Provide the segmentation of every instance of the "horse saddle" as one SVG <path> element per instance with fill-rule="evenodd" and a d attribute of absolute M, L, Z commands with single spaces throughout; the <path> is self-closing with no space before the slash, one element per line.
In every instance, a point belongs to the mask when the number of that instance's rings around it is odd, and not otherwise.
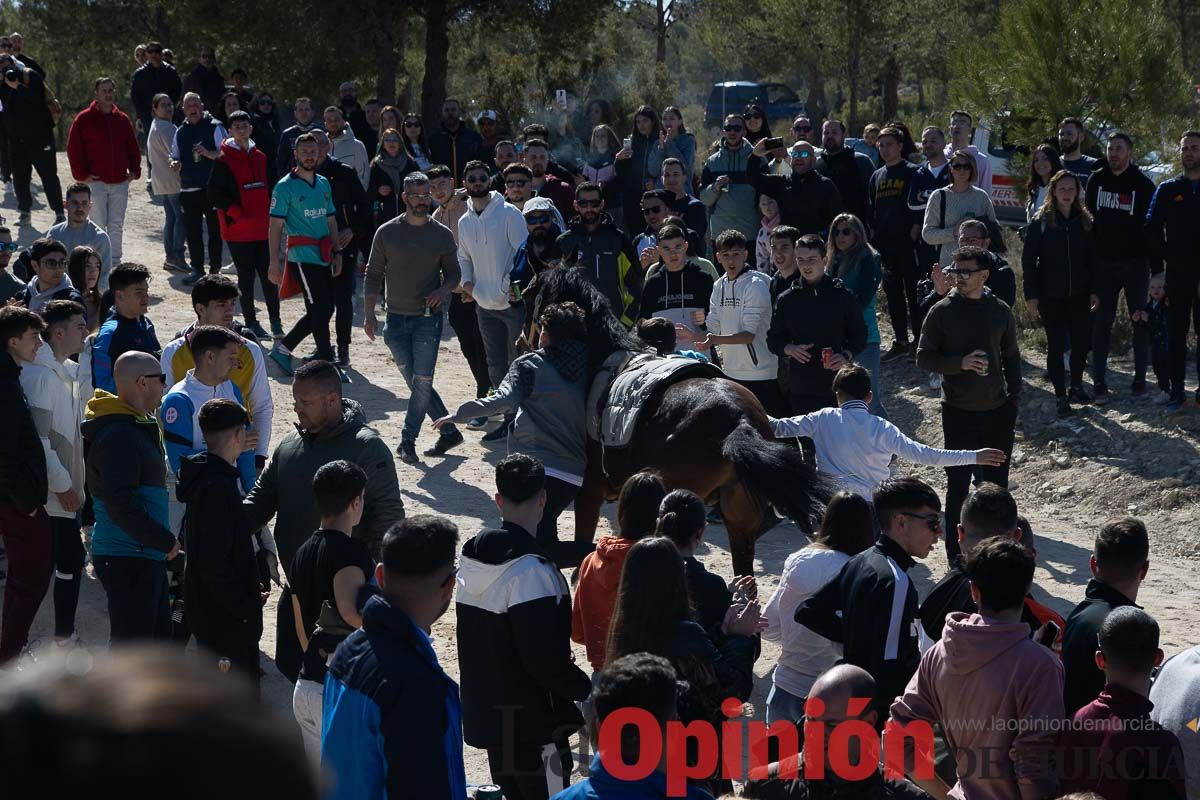
<path fill-rule="evenodd" d="M 676 355 L 663 357 L 653 354 L 616 351 L 604 361 L 593 380 L 588 397 L 588 433 L 590 438 L 601 443 L 606 448 L 622 448 L 629 445 L 641 411 L 656 392 L 673 382 L 689 377 L 722 377 L 723 373 L 715 365 Z"/>

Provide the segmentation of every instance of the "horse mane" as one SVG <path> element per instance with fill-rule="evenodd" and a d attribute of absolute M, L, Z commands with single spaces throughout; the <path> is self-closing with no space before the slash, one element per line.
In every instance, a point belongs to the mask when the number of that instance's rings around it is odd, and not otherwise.
<path fill-rule="evenodd" d="M 543 309 L 552 304 L 569 301 L 578 304 L 584 312 L 587 326 L 587 339 L 589 372 L 594 375 L 606 358 L 614 352 L 621 350 L 638 352 L 649 351 L 647 345 L 624 327 L 613 313 L 607 297 L 594 287 L 582 269 L 560 265 L 539 273 L 534 318 L 539 317 Z"/>

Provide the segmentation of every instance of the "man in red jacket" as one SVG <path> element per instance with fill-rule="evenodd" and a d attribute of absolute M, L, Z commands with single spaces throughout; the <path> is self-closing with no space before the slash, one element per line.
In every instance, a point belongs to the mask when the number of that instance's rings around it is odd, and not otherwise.
<path fill-rule="evenodd" d="M 127 207 L 129 181 L 139 179 L 141 155 L 132 123 L 127 115 L 115 106 L 115 81 L 107 76 L 95 80 L 95 100 L 75 117 L 69 132 L 67 150 L 71 172 L 75 180 L 89 183 L 93 205 L 91 216 L 94 222 L 107 232 L 110 242 L 112 264 L 121 263 L 122 257 L 123 225 Z"/>
<path fill-rule="evenodd" d="M 223 142 L 208 185 L 209 200 L 218 211 L 221 236 L 230 249 L 237 271 L 243 316 L 246 327 L 261 339 L 270 337 L 257 320 L 254 302 L 254 281 L 257 274 L 261 284 L 271 324 L 271 336 L 280 338 L 283 334 L 277 286 L 268 279 L 269 254 L 268 239 L 271 186 L 268 179 L 267 157 L 250 138 L 252 127 L 250 115 L 243 111 L 237 111 L 229 115 L 230 137 Z"/>

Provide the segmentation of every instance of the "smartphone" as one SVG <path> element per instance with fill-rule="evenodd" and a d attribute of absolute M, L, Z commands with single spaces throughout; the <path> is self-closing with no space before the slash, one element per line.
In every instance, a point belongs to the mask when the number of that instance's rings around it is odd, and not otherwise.
<path fill-rule="evenodd" d="M 1060 632 L 1058 624 L 1051 619 L 1045 625 L 1041 635 L 1039 636 L 1038 643 L 1043 645 L 1051 649 Z"/>
<path fill-rule="evenodd" d="M 782 137 L 768 137 L 765 146 L 767 150 L 772 150 L 784 148 L 785 144 Z"/>
<path fill-rule="evenodd" d="M 623 138 L 623 149 L 630 149 L 631 147 L 632 139 L 631 135 Z"/>
<path fill-rule="evenodd" d="M 560 107 L 565 109 L 567 105 L 567 91 L 564 89 L 558 89 L 555 93 L 556 102 Z"/>

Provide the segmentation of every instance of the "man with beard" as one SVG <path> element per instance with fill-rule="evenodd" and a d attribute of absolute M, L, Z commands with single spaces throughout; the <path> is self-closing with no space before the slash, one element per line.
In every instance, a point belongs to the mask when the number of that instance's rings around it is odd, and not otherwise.
<path fill-rule="evenodd" d="M 489 189 L 491 178 L 486 165 L 482 161 L 474 160 L 466 164 L 463 177 L 469 199 L 468 210 L 460 219 L 458 257 L 462 275 L 462 292 L 464 301 L 474 301 L 492 386 L 499 386 L 516 354 L 516 343 L 524 318 L 524 304 L 511 298 L 511 275 L 515 254 L 528 235 L 522 214 L 498 193 Z M 511 417 L 507 417 L 505 423 L 484 437 L 484 441 L 498 441 L 506 436 Z"/>
<path fill-rule="evenodd" d="M 705 257 L 707 252 L 703 244 L 708 231 L 707 215 L 703 202 L 690 195 L 690 187 L 686 184 L 684 165 L 678 158 L 665 158 L 662 164 L 661 175 L 664 190 L 669 193 L 667 205 L 672 214 L 682 217 L 688 230 L 694 231 L 697 235 L 698 246 L 691 252 L 693 256 Z"/>
<path fill-rule="evenodd" d="M 500 186 L 497 190 L 504 194 L 507 201 L 522 211 L 525 204 L 533 195 L 533 172 L 528 165 L 521 163 L 513 163 L 503 167 L 499 177 L 501 178 Z"/>
<path fill-rule="evenodd" d="M 410 391 L 410 397 L 397 453 L 404 464 L 420 463 L 414 446 L 425 414 L 434 421 L 449 413 L 432 384 L 443 322 L 442 308 L 459 282 L 460 274 L 454 238 L 449 229 L 429 217 L 432 200 L 429 179 L 424 173 L 414 172 L 405 177 L 402 196 L 405 212 L 381 226 L 376 232 L 372 245 L 365 280 L 364 333 L 374 342 L 378 328 L 375 312 L 381 288 L 386 283 L 387 318 L 384 339 Z M 441 456 L 463 442 L 463 436 L 453 425 L 444 426 L 435 445 L 424 452 L 426 456 Z"/>
<path fill-rule="evenodd" d="M 1084 142 L 1085 132 L 1082 121 L 1074 117 L 1068 117 L 1060 123 L 1058 133 L 1058 144 L 1063 168 L 1075 175 L 1079 180 L 1082 189 L 1086 189 L 1090 176 L 1097 162 L 1096 158 L 1083 154 L 1081 149 Z"/>
<path fill-rule="evenodd" d="M 581 268 L 598 290 L 605 295 L 615 316 L 628 328 L 632 328 L 640 304 L 643 285 L 643 273 L 632 245 L 604 210 L 603 194 L 599 183 L 585 182 L 576 187 L 574 208 L 579 213 L 572 220 L 567 231 L 558 240 L 564 265 Z"/>
<path fill-rule="evenodd" d="M 551 200 L 564 218 L 568 218 L 572 212 L 574 193 L 568 184 L 548 172 L 550 161 L 550 154 L 546 141 L 539 139 L 534 139 L 526 142 L 523 157 L 524 164 L 531 170 L 532 176 L 531 188 L 535 196 L 545 197 Z"/>
<path fill-rule="evenodd" d="M 951 178 L 948 159 L 945 153 L 945 136 L 941 129 L 930 125 L 922 131 L 921 146 L 926 162 L 918 168 L 909 186 L 908 204 L 911 211 L 923 220 L 926 207 L 930 196 L 934 191 L 951 183 Z M 939 248 L 924 241 L 924 237 L 918 237 L 916 248 L 918 265 L 922 267 L 932 265 L 939 260 Z"/>
<path fill-rule="evenodd" d="M 503 172 L 509 165 L 519 163 L 520 160 L 514 143 L 509 140 L 503 140 L 496 143 L 494 150 L 495 154 L 492 163 L 495 169 L 492 188 L 497 191 L 505 194 L 505 180 Z"/>
<path fill-rule="evenodd" d="M 353 304 L 359 247 L 366 249 L 371 228 L 370 205 L 353 169 L 333 157 L 329 136 L 322 130 L 313 131 L 319 150 L 317 172 L 329 181 L 335 207 L 338 232 L 337 247 L 341 250 L 343 269 L 335 283 L 337 366 L 342 367 L 350 366 L 349 351 L 354 312 Z"/>
<path fill-rule="evenodd" d="M 461 105 L 457 100 L 447 98 L 442 105 L 442 123 L 439 129 L 431 134 L 429 143 L 433 162 L 449 166 L 458 186 L 465 177 L 464 170 L 468 163 L 479 158 L 482 140 L 478 133 L 466 127 L 461 120 Z"/>
<path fill-rule="evenodd" d="M 374 158 L 378 151 L 381 133 L 379 129 L 382 105 L 376 97 L 367 100 L 364 108 L 364 112 L 367 125 L 366 129 L 359 134 L 356 130 L 356 135 L 363 144 L 370 158 Z M 352 120 L 350 128 L 354 129 Z"/>
<path fill-rule="evenodd" d="M 538 197 L 528 201 L 522 211 L 528 230 L 528 237 L 517 251 L 514 260 L 513 270 L 510 276 L 512 282 L 519 283 L 522 291 L 526 289 L 533 278 L 538 274 L 557 265 L 561 258 L 561 252 L 557 240 L 561 233 L 557 220 L 557 212 L 552 202 L 546 197 Z"/>
<path fill-rule="evenodd" d="M 330 105 L 323 113 L 324 130 L 328 133 L 333 158 L 353 168 L 361 184 L 364 192 L 369 184 L 370 172 L 370 158 L 364 145 L 356 136 L 352 126 L 348 127 L 345 116 L 339 108 Z"/>
<path fill-rule="evenodd" d="M 845 210 L 842 197 L 835 183 L 815 169 L 817 161 L 815 148 L 807 141 L 801 140 L 791 146 L 788 151 L 791 168 L 791 175 L 776 175 L 756 173 L 751 176 L 751 185 L 757 191 L 772 197 L 779 203 L 781 223 L 795 228 L 801 235 L 814 234 L 826 238 L 833 219 Z M 756 148 L 765 153 L 763 139 Z"/>
<path fill-rule="evenodd" d="M 364 143 L 370 138 L 371 127 L 366 112 L 359 103 L 357 97 L 358 86 L 349 80 L 339 85 L 339 101 L 337 107 L 341 112 L 345 121 L 349 123 L 355 138 Z M 368 154 L 374 155 L 375 147 L 368 148 Z"/>
<path fill-rule="evenodd" d="M 143 143 L 145 136 L 149 133 L 154 115 L 154 98 L 158 93 L 166 94 L 173 103 L 177 102 L 182 92 L 182 84 L 179 76 L 172 65 L 164 63 L 163 57 L 164 49 L 161 43 L 153 41 L 146 44 L 146 62 L 135 71 L 131 80 L 130 97 L 137 122 L 138 132 Z"/>
<path fill-rule="evenodd" d="M 337 244 L 339 236 L 332 190 L 327 179 L 316 172 L 319 162 L 319 145 L 311 133 L 301 134 L 296 143 L 297 167 L 278 182 L 272 194 L 270 210 L 269 245 L 270 255 L 269 280 L 277 285 L 282 285 L 285 268 L 298 272 L 305 306 L 305 313 L 284 338 L 277 339 L 269 357 L 288 375 L 293 375 L 292 351 L 304 339 L 312 334 L 318 358 L 333 361 L 328 324 L 334 312 L 335 282 L 343 267 Z M 287 229 L 286 265 L 282 260 L 281 236 Z"/>
<path fill-rule="evenodd" d="M 824 151 L 816 162 L 816 171 L 833 181 L 841 196 L 846 211 L 853 214 L 866 223 L 870 221 L 870 203 L 868 193 L 868 184 L 876 168 L 870 158 L 845 147 L 845 126 L 840 120 L 830 119 L 825 122 L 822 128 L 822 143 Z"/>
<path fill-rule="evenodd" d="M 300 97 L 294 102 L 293 113 L 296 124 L 287 128 L 282 133 L 276 155 L 276 166 L 278 175 L 285 175 L 295 165 L 294 154 L 294 146 L 297 139 L 300 135 L 320 128 L 320 124 L 315 121 L 312 101 L 306 97 Z"/>
<path fill-rule="evenodd" d="M 992 187 L 992 172 L 988 155 L 972 144 L 973 130 L 973 116 L 968 112 L 962 109 L 951 112 L 950 128 L 951 142 L 944 150 L 944 154 L 948 160 L 957 150 L 964 150 L 972 155 L 976 162 L 976 176 L 972 183 L 990 195 Z"/>
<path fill-rule="evenodd" d="M 750 241 L 756 237 L 761 222 L 757 207 L 757 190 L 754 181 L 763 168 L 763 160 L 753 154 L 751 145 L 745 138 L 745 123 L 740 114 L 728 114 L 724 121 L 723 136 L 719 148 L 705 162 L 701 178 L 700 199 L 710 212 L 709 230 L 719 232 L 730 229 L 740 230 Z"/>
<path fill-rule="evenodd" d="M 200 49 L 198 62 L 185 80 L 183 88 L 186 92 L 196 93 L 204 104 L 204 108 L 211 113 L 221 108 L 221 99 L 225 92 L 225 81 L 216 64 L 215 55 L 215 48 L 203 44 Z"/>

